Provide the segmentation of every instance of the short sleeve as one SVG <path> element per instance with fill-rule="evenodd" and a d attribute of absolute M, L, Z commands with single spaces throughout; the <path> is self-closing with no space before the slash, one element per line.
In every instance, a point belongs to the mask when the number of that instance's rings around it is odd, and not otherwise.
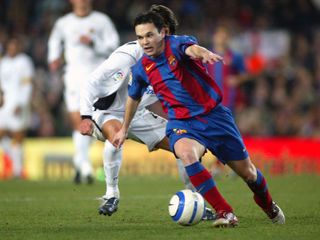
<path fill-rule="evenodd" d="M 148 83 L 144 81 L 142 76 L 139 72 L 139 69 L 138 64 L 131 68 L 131 74 L 130 79 L 128 85 L 128 95 L 132 98 L 136 100 L 141 99 L 149 84 Z"/>
<path fill-rule="evenodd" d="M 184 55 L 185 55 L 185 52 L 186 48 L 187 48 L 192 45 L 197 44 L 198 44 L 198 42 L 196 38 L 192 36 L 188 36 L 184 35 L 185 36 L 179 36 L 178 39 L 178 48 L 181 54 Z"/>

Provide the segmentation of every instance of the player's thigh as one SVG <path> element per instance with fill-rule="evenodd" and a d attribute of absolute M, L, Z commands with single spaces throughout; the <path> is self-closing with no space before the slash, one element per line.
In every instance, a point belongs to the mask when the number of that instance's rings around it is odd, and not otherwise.
<path fill-rule="evenodd" d="M 105 111 L 101 110 L 97 110 L 93 112 L 93 119 L 95 123 L 99 128 L 102 132 L 104 137 L 110 141 L 113 140 L 115 133 L 119 131 L 121 127 L 121 123 L 123 118 L 123 113 L 115 113 L 117 112 L 112 113 Z"/>
<path fill-rule="evenodd" d="M 117 119 L 110 119 L 103 124 L 102 129 L 103 134 L 107 140 L 108 139 L 111 142 L 113 139 L 115 135 L 121 128 L 121 122 Z"/>
<path fill-rule="evenodd" d="M 145 144 L 148 146 L 149 152 L 159 147 L 165 149 L 169 149 L 169 143 L 165 137 L 166 125 L 167 121 L 161 117 L 156 115 L 145 109 L 144 109 L 137 112 L 133 120 L 129 129 L 129 137 Z"/>
<path fill-rule="evenodd" d="M 182 160 L 185 166 L 193 163 L 197 161 L 202 157 L 205 152 L 206 148 L 200 143 L 197 140 L 189 138 L 180 138 L 180 139 L 176 141 L 174 145 L 174 149 L 176 156 Z"/>

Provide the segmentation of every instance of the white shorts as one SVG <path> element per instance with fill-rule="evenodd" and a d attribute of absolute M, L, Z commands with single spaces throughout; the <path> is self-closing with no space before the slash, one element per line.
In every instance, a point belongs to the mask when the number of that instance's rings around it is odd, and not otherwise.
<path fill-rule="evenodd" d="M 156 145 L 163 140 L 166 135 L 166 126 L 167 120 L 152 113 L 146 109 L 141 110 L 137 111 L 133 119 L 129 128 L 129 138 L 136 141 L 143 143 L 147 145 L 149 151 L 154 150 Z M 101 129 L 104 123 L 110 120 L 114 119 L 118 120 L 122 123 L 124 113 L 122 112 L 116 113 L 118 112 L 109 113 L 105 111 L 96 110 L 93 116 L 93 119 L 100 128 Z"/>
<path fill-rule="evenodd" d="M 0 108 L 0 129 L 15 132 L 27 129 L 29 127 L 30 121 L 30 112 L 29 107 L 24 107 L 21 112 L 18 115 L 14 114 L 14 108 L 10 107 L 9 108 L 4 105 L 4 106 Z"/>

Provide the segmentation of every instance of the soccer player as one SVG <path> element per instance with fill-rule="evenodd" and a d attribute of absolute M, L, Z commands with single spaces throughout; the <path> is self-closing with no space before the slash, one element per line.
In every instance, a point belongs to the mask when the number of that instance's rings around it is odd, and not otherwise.
<path fill-rule="evenodd" d="M 23 178 L 23 141 L 25 137 L 25 132 L 29 124 L 30 112 L 30 104 L 32 88 L 32 80 L 34 76 L 34 67 L 31 58 L 25 54 L 21 52 L 21 41 L 17 38 L 13 37 L 8 40 L 6 47 L 6 54 L 0 61 L 0 76 L 1 96 L 2 102 L 0 99 L 0 135 L 1 145 L 4 151 L 12 161 L 13 169 L 13 176 L 16 178 Z"/>
<path fill-rule="evenodd" d="M 212 177 L 199 160 L 207 149 L 216 155 L 220 161 L 230 166 L 248 185 L 254 194 L 254 199 L 257 203 L 274 223 L 284 224 L 285 218 L 283 213 L 277 204 L 273 201 L 262 173 L 256 168 L 251 161 L 235 123 L 230 110 L 220 104 L 222 97 L 221 91 L 213 79 L 208 74 L 204 65 L 207 63 L 211 64 L 215 61 L 221 60 L 219 56 L 198 45 L 195 38 L 187 36 L 165 36 L 163 19 L 151 11 L 140 15 L 135 20 L 134 25 L 138 41 L 144 51 L 144 55 L 132 69 L 132 80 L 129 84 L 129 96 L 127 102 L 123 125 L 111 143 L 116 147 L 120 147 L 126 139 L 131 121 L 139 104 L 142 94 L 148 86 L 152 85 L 155 92 L 169 118 L 166 129 L 166 133 L 170 141 L 170 146 L 175 155 L 182 160 L 192 183 L 217 212 L 217 218 L 212 224 L 216 227 L 232 227 L 238 225 L 238 220 L 229 204 L 220 193 Z"/>
<path fill-rule="evenodd" d="M 52 73 L 56 73 L 61 66 L 61 55 L 63 51 L 66 64 L 64 78 L 65 90 L 64 95 L 67 108 L 73 129 L 73 133 L 72 137 L 75 148 L 75 154 L 73 160 L 76 172 L 75 183 L 80 183 L 83 178 L 89 183 L 93 182 L 92 173 L 92 168 L 88 153 L 91 140 L 90 136 L 83 136 L 79 131 L 79 126 L 81 121 L 80 114 L 80 92 L 91 72 L 108 57 L 111 52 L 119 45 L 119 36 L 112 22 L 109 17 L 102 13 L 92 10 L 92 0 L 70 0 L 72 5 L 73 11 L 57 20 L 51 33 L 48 44 L 49 51 L 48 56 L 49 67 Z"/>
<path fill-rule="evenodd" d="M 106 193 L 103 197 L 104 201 L 99 208 L 99 214 L 111 215 L 117 211 L 120 197 L 120 193 L 118 185 L 119 179 L 119 175 L 122 159 L 122 148 L 116 149 L 110 142 L 113 138 L 116 132 L 120 129 L 126 101 L 128 95 L 127 91 L 130 74 L 130 67 L 134 65 L 144 52 L 136 40 L 123 45 L 114 51 L 109 58 L 94 71 L 86 85 L 85 89 L 82 93 L 81 102 L 81 115 L 83 119 L 80 125 L 81 133 L 88 135 L 93 135 L 105 142 L 104 153 L 104 168 L 106 179 Z M 156 115 L 145 109 L 145 107 L 150 106 L 158 100 L 150 87 L 145 93 L 137 114 L 132 123 L 130 130 L 130 138 L 145 143 L 148 147 L 149 151 L 160 148 L 170 151 L 168 139 L 165 135 L 166 120 Z M 175 33 L 178 24 L 174 14 L 169 8 L 161 5 L 153 5 L 150 10 L 158 13 L 164 18 L 166 33 Z M 193 187 L 188 178 L 184 177 L 186 175 L 183 165 L 177 160 L 180 175 L 188 189 Z M 214 214 L 207 208 L 207 218 L 212 219 Z M 96 127 L 95 129 L 93 119 L 98 126 L 102 131 L 102 135 Z M 92 111 L 93 107 L 97 110 Z"/>

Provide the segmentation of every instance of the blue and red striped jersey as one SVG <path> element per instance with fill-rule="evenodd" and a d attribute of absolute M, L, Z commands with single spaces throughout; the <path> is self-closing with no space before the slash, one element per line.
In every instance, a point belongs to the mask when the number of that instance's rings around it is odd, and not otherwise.
<path fill-rule="evenodd" d="M 160 101 L 164 110 L 168 115 L 168 119 L 184 119 L 208 113 L 218 104 L 221 102 L 222 96 L 220 89 L 213 79 L 208 73 L 206 68 L 201 61 L 192 59 L 184 53 L 186 48 L 197 43 L 195 38 L 188 36 L 180 36 L 173 35 L 165 37 L 165 47 L 164 52 L 155 58 L 150 57 L 145 54 L 142 57 L 132 68 L 132 80 L 129 84 L 129 96 L 135 99 L 140 99 L 148 85 L 152 85 L 155 93 Z"/>

